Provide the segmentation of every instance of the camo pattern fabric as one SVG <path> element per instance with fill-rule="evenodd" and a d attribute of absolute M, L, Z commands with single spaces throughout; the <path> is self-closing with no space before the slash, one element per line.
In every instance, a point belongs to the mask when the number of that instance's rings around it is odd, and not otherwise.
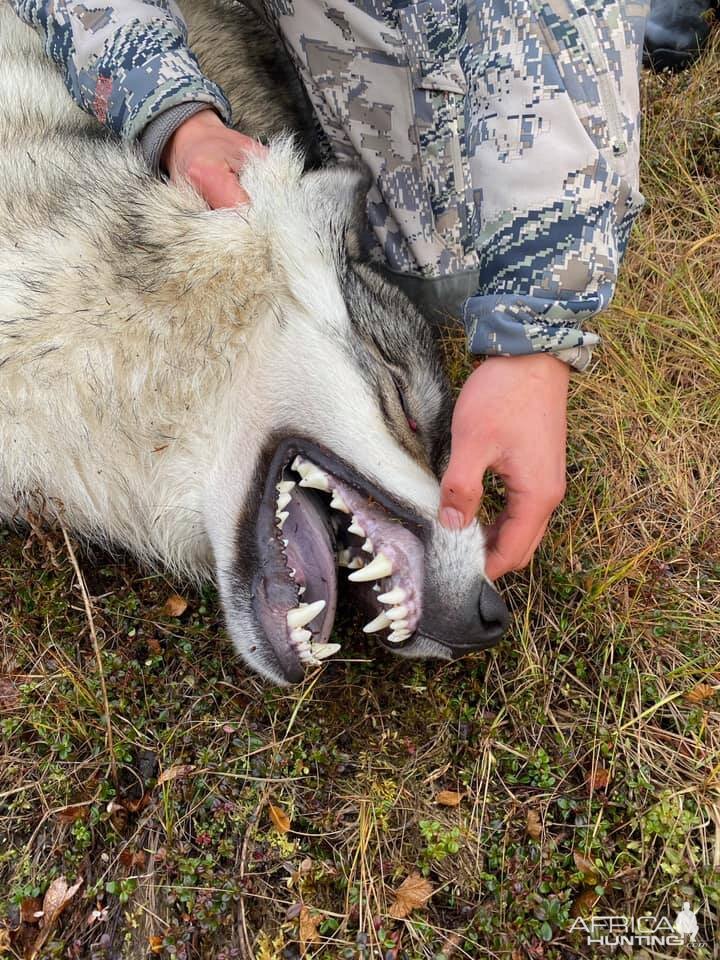
<path fill-rule="evenodd" d="M 643 202 L 638 186 L 639 110 L 638 72 L 648 0 L 263 0 L 303 80 L 332 154 L 338 162 L 364 162 L 374 177 L 368 210 L 378 255 L 393 271 L 433 279 L 469 273 L 478 277 L 477 288 L 462 310 L 473 353 L 587 352 L 600 338 L 581 324 L 610 303 L 630 228 Z M 172 0 L 122 0 L 91 6 L 62 0 L 12 0 L 17 12 L 45 34 L 48 53 L 65 69 L 69 89 L 79 103 L 123 136 L 136 138 L 150 118 L 181 102 L 212 101 L 227 119 L 230 111 L 221 92 L 202 75 L 184 42 L 184 23 Z"/>
<path fill-rule="evenodd" d="M 10 0 L 10 5 L 23 20 L 35 28 L 44 39 L 46 51 L 61 69 L 68 89 L 77 103 L 115 133 L 127 139 L 137 139 L 151 120 L 173 107 L 190 102 L 206 102 L 213 105 L 226 121 L 230 122 L 230 107 L 222 91 L 203 74 L 187 43 L 187 33 L 182 15 L 173 0 L 118 0 L 112 3 L 83 3 L 72 0 Z"/>
<path fill-rule="evenodd" d="M 644 202 L 639 190 L 639 70 L 647 2 L 640 0 L 378 0 L 267 0 L 338 161 L 363 161 L 376 182 L 369 199 L 370 221 L 384 259 L 393 271 L 430 278 L 477 270 L 477 292 L 466 301 L 463 313 L 472 352 L 480 354 L 525 354 L 548 350 L 573 354 L 599 343 L 598 335 L 582 330 L 582 323 L 610 303 L 631 225 Z"/>

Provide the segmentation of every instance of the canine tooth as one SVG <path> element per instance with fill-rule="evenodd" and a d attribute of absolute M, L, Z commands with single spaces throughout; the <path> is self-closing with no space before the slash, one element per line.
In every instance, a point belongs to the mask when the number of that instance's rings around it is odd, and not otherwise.
<path fill-rule="evenodd" d="M 391 575 L 393 571 L 393 566 L 391 560 L 383 553 L 380 551 L 368 565 L 350 575 L 349 580 L 356 582 L 361 582 L 385 578 Z"/>
<path fill-rule="evenodd" d="M 351 511 L 345 503 L 340 495 L 337 491 L 333 491 L 332 500 L 331 498 L 330 507 L 332 508 L 350 515 Z"/>
<path fill-rule="evenodd" d="M 292 498 L 289 493 L 280 493 L 278 497 L 276 502 L 277 506 L 277 512 L 282 511 L 290 503 Z"/>
<path fill-rule="evenodd" d="M 311 488 L 327 492 L 329 489 L 329 484 L 327 476 L 321 470 L 315 470 L 304 475 L 299 484 L 300 487 Z"/>
<path fill-rule="evenodd" d="M 354 517 L 347 531 L 360 537 L 366 537 L 366 532 L 358 523 Z"/>
<path fill-rule="evenodd" d="M 374 549 L 372 541 L 370 538 L 367 538 L 363 544 L 361 549 L 368 553 L 373 553 Z"/>
<path fill-rule="evenodd" d="M 350 549 L 343 549 L 338 552 L 338 566 L 349 566 L 352 556 Z"/>
<path fill-rule="evenodd" d="M 301 661 L 309 666 L 319 666 L 321 662 L 313 656 L 309 648 L 297 650 L 298 657 Z"/>
<path fill-rule="evenodd" d="M 282 530 L 285 522 L 290 514 L 286 511 L 283 511 L 276 513 L 276 516 L 278 521 L 277 525 L 280 530 Z"/>
<path fill-rule="evenodd" d="M 301 628 L 297 628 L 292 630 L 290 635 L 292 640 L 297 644 L 301 646 L 306 645 L 310 640 L 312 636 L 311 631 Z"/>
<path fill-rule="evenodd" d="M 408 613 L 408 608 L 403 605 L 399 606 L 396 606 L 387 611 L 387 615 L 390 620 L 401 620 L 407 617 Z"/>
<path fill-rule="evenodd" d="M 378 596 L 379 601 L 385 604 L 394 605 L 403 603 L 407 595 L 405 590 L 400 587 L 396 587 L 391 590 Z"/>
<path fill-rule="evenodd" d="M 311 604 L 305 604 L 287 612 L 287 623 L 291 630 L 295 628 L 302 627 L 312 620 L 325 608 L 326 604 L 325 600 L 319 600 Z"/>
<path fill-rule="evenodd" d="M 275 485 L 279 493 L 284 494 L 289 493 L 296 485 L 295 481 L 287 480 L 289 481 L 282 481 Z"/>
<path fill-rule="evenodd" d="M 313 656 L 320 660 L 322 660 L 332 656 L 341 649 L 341 645 L 337 643 L 332 643 L 328 644 L 311 644 L 310 649 Z"/>
<path fill-rule="evenodd" d="M 362 558 L 356 555 L 347 565 L 348 569 L 357 570 L 364 568 L 364 563 Z"/>
<path fill-rule="evenodd" d="M 363 627 L 363 632 L 368 633 L 376 632 L 391 626 L 392 622 L 383 610 L 377 617 Z"/>

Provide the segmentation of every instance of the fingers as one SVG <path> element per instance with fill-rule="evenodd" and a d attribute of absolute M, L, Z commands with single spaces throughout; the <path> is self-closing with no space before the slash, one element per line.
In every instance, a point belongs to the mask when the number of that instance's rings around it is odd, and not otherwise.
<path fill-rule="evenodd" d="M 520 493 L 509 491 L 506 508 L 498 517 L 488 532 L 488 550 L 486 558 L 486 574 L 492 581 L 511 571 L 521 569 L 529 563 L 547 528 L 552 512 L 562 499 L 563 493 L 559 491 L 540 493 L 536 491 Z"/>
<path fill-rule="evenodd" d="M 473 455 L 475 451 L 460 444 L 454 443 L 448 467 L 442 479 L 441 486 L 439 519 L 442 525 L 450 529 L 460 529 L 470 524 L 475 517 L 483 495 L 483 478 L 488 465 L 485 459 Z"/>
<path fill-rule="evenodd" d="M 235 172 L 227 168 L 227 172 L 220 174 L 214 171 L 214 175 L 203 179 L 194 179 L 195 186 L 212 209 L 230 208 L 250 203 L 250 198 L 246 191 L 240 186 Z"/>

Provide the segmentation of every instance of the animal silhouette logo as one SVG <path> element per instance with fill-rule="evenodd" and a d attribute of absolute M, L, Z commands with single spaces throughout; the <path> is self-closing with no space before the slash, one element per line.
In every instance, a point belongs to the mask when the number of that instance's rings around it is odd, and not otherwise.
<path fill-rule="evenodd" d="M 677 933 L 693 944 L 697 937 L 699 929 L 698 923 L 695 912 L 690 909 L 690 902 L 683 902 L 683 908 L 678 914 L 675 923 L 674 928 Z"/>

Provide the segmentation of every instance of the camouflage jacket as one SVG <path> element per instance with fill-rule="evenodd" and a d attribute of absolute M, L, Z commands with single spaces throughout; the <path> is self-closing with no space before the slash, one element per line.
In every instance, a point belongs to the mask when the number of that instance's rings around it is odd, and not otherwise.
<path fill-rule="evenodd" d="M 610 303 L 628 234 L 643 200 L 638 187 L 639 123 L 638 65 L 647 0 L 546 0 L 339 0 L 328 10 L 317 0 L 260 0 L 273 13 L 335 158 L 366 163 L 374 181 L 367 209 L 381 258 L 401 279 L 420 280 L 424 295 L 434 284 L 447 317 L 452 282 L 467 282 L 459 299 L 472 353 L 510 355 L 550 351 L 582 370 L 600 337 L 581 325 Z M 157 168 L 160 152 L 173 130 L 191 113 L 211 106 L 229 123 L 231 109 L 222 91 L 204 75 L 187 45 L 186 26 L 174 0 L 111 0 L 90 5 L 72 0 L 9 0 L 20 17 L 37 29 L 77 103 L 122 138 L 140 140 L 149 162 Z"/>
<path fill-rule="evenodd" d="M 186 27 L 182 15 L 173 0 L 115 0 L 111 3 L 87 4 L 73 0 L 9 0 L 16 13 L 43 36 L 47 53 L 62 71 L 69 92 L 78 104 L 119 136 L 129 140 L 139 139 L 153 120 L 181 105 L 208 105 L 214 107 L 226 122 L 230 122 L 230 106 L 222 91 L 203 74 L 192 51 L 188 48 Z M 176 112 L 177 126 L 183 116 Z"/>

